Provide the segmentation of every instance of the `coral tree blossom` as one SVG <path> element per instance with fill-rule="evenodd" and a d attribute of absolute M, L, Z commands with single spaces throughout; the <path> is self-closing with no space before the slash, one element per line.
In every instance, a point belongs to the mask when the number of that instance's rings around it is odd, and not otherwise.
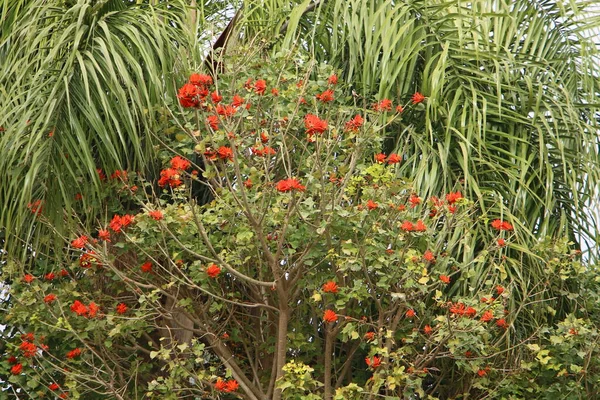
<path fill-rule="evenodd" d="M 206 270 L 207 274 L 209 277 L 214 279 L 215 278 L 219 275 L 221 271 L 220 267 L 214 264 L 209 265 Z"/>
<path fill-rule="evenodd" d="M 338 318 L 336 313 L 332 310 L 329 309 L 324 312 L 323 319 L 325 322 L 330 323 L 337 321 Z"/>
<path fill-rule="evenodd" d="M 425 100 L 425 96 L 419 92 L 417 92 L 413 94 L 411 99 L 413 104 L 417 104 L 422 102 Z"/>
<path fill-rule="evenodd" d="M 505 230 L 506 231 L 512 231 L 514 228 L 509 222 L 497 219 L 491 222 L 491 226 L 495 229 L 501 231 Z"/>
<path fill-rule="evenodd" d="M 322 134 L 328 127 L 327 121 L 321 119 L 315 115 L 311 114 L 307 114 L 305 117 L 305 126 L 307 135 L 312 135 L 316 133 Z"/>
<path fill-rule="evenodd" d="M 367 357 L 366 356 L 365 361 L 367 365 L 368 366 L 372 368 L 378 368 L 381 364 L 381 358 L 377 356 L 373 356 L 372 358 Z"/>
<path fill-rule="evenodd" d="M 278 191 L 284 193 L 296 190 L 297 191 L 303 191 L 307 188 L 305 186 L 301 185 L 299 181 L 295 178 L 287 178 L 289 179 L 280 180 L 276 185 L 277 192 Z"/>
<path fill-rule="evenodd" d="M 338 286 L 335 282 L 331 281 L 329 281 L 324 284 L 323 284 L 322 288 L 323 292 L 328 293 L 337 293 L 338 291 Z"/>
<path fill-rule="evenodd" d="M 356 114 L 351 120 L 347 121 L 345 125 L 345 129 L 346 131 L 357 132 L 362 126 L 364 122 L 364 119 L 358 114 Z"/>

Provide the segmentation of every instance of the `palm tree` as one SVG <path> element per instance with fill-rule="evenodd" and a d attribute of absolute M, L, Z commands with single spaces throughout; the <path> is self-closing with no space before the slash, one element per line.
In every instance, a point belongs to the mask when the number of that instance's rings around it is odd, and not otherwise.
<path fill-rule="evenodd" d="M 77 196 L 90 217 L 99 212 L 98 194 L 100 189 L 99 168 L 109 174 L 116 170 L 144 171 L 153 162 L 155 153 L 153 135 L 157 133 L 161 107 L 174 98 L 175 77 L 201 65 L 203 58 L 202 50 L 209 45 L 213 30 L 218 29 L 226 3 L 213 3 L 197 9 L 185 1 L 64 0 L 44 1 L 7 0 L 0 3 L 0 128 L 0 147 L 2 151 L 0 158 L 0 233 L 4 232 L 5 248 L 14 257 L 24 256 L 31 247 L 39 251 L 62 241 L 35 221 L 35 214 L 40 208 L 59 234 L 63 233 Z"/>

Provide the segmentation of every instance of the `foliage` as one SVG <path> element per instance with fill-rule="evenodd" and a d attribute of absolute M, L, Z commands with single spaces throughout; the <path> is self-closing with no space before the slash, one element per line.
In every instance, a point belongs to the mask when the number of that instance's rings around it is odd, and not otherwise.
<path fill-rule="evenodd" d="M 283 54 L 268 59 L 246 48 L 241 54 L 226 60 L 231 67 L 217 79 L 194 73 L 178 92 L 179 106 L 159 111 L 165 120 L 159 135 L 162 170 L 156 179 L 129 171 L 112 171 L 101 183 L 101 208 L 108 211 L 97 215 L 95 231 L 87 230 L 88 222 L 63 241 L 63 256 L 39 255 L 31 275 L 18 276 L 23 269 L 18 257 L 10 258 L 5 270 L 15 278 L 10 288 L 11 306 L 5 319 L 15 329 L 5 332 L 0 379 L 10 382 L 13 398 L 40 398 L 54 394 L 75 399 L 118 398 L 364 399 L 380 395 L 390 398 L 557 398 L 593 398 L 599 394 L 597 271 L 582 266 L 571 242 L 550 238 L 529 248 L 530 239 L 518 220 L 463 197 L 464 183 L 456 179 L 448 191 L 420 197 L 404 160 L 420 158 L 419 153 L 380 153 L 391 126 L 424 118 L 427 99 L 415 95 L 400 108 L 387 99 L 371 99 L 367 108 L 353 102 L 352 91 L 338 79 L 331 66 Z M 516 264 L 525 258 L 535 258 L 545 277 L 528 286 Z M 214 197 L 210 203 L 199 205 L 191 194 L 195 185 L 205 185 Z M 44 211 L 32 213 L 38 224 L 52 223 Z M 472 234 L 485 231 L 488 239 L 473 247 Z"/>

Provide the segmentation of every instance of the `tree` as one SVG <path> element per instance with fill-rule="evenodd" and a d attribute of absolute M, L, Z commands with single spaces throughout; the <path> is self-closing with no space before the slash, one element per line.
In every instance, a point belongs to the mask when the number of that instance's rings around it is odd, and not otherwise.
<path fill-rule="evenodd" d="M 295 56 L 265 57 L 247 48 L 242 56 L 225 60 L 234 67 L 215 81 L 209 75 L 193 74 L 177 93 L 181 109 L 173 109 L 168 123 L 179 128 L 175 132 L 165 127 L 161 155 L 163 167 L 157 183 L 125 173 L 103 183 L 103 203 L 117 214 L 105 216 L 97 231 L 71 231 L 63 258 L 39 261 L 35 273 L 21 276 L 11 287 L 12 303 L 8 319 L 24 333 L 6 338 L 6 353 L 0 366 L 16 397 L 38 398 L 51 394 L 72 398 L 359 399 L 387 396 L 391 398 L 518 397 L 547 394 L 552 398 L 596 397 L 598 317 L 595 271 L 584 268 L 565 240 L 550 240 L 529 249 L 508 220 L 490 220 L 458 190 L 423 199 L 415 193 L 409 176 L 399 175 L 403 161 L 399 154 L 380 153 L 387 126 L 410 109 L 424 114 L 417 101 L 401 110 L 388 100 L 377 101 L 368 109 L 346 105 L 345 89 L 329 65 L 316 66 Z M 544 284 L 522 290 L 518 281 L 505 273 L 507 251 L 536 254 L 543 262 L 549 277 Z M 531 331 L 523 323 L 533 313 L 549 317 L 556 310 L 558 300 L 536 301 L 554 291 L 562 291 L 574 306 L 583 293 L 591 302 L 570 314 Z M 474 258 L 464 255 L 474 229 L 488 230 L 493 238 Z M 192 185 L 202 174 L 215 200 L 200 206 L 191 196 Z M 141 209 L 129 215 L 114 193 L 126 190 Z M 476 279 L 480 263 L 489 266 L 485 281 Z M 23 268 L 12 258 L 6 268 L 13 275 Z M 202 163 L 192 163 L 195 154 L 201 156 Z"/>

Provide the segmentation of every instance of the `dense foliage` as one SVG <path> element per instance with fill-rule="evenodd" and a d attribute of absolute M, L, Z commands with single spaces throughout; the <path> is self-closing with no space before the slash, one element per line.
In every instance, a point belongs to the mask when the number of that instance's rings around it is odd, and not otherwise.
<path fill-rule="evenodd" d="M 530 247 L 526 228 L 499 207 L 483 208 L 479 201 L 463 198 L 463 180 L 457 180 L 448 191 L 425 196 L 414 190 L 410 168 L 403 168 L 404 160 L 422 157 L 417 153 L 407 154 L 402 135 L 386 153 L 380 152 L 391 134 L 422 121 L 429 100 L 426 93 L 402 93 L 400 100 L 357 98 L 331 67 L 287 55 L 268 58 L 247 50 L 244 56 L 227 57 L 228 69 L 217 78 L 195 73 L 180 85 L 171 107 L 159 110 L 157 142 L 163 169 L 154 176 L 130 170 L 97 171 L 102 190 L 95 208 L 103 211 L 90 220 L 82 198 L 74 208 L 82 226 L 60 239 L 66 251 L 36 255 L 33 268 L 26 273 L 18 257 L 10 258 L 3 270 L 15 277 L 10 289 L 9 330 L 4 332 L 0 378 L 10 384 L 0 396 L 12 398 L 132 399 L 143 398 L 285 399 L 456 398 L 592 398 L 599 394 L 597 273 L 580 263 L 580 252 L 560 238 L 547 238 Z M 37 224 L 49 224 L 42 200 L 28 207 Z M 544 278 L 533 280 L 519 265 L 534 258 Z M 474 247 L 471 236 L 475 230 L 486 233 Z M 210 199 L 200 202 L 194 194 L 209 191 Z"/>

